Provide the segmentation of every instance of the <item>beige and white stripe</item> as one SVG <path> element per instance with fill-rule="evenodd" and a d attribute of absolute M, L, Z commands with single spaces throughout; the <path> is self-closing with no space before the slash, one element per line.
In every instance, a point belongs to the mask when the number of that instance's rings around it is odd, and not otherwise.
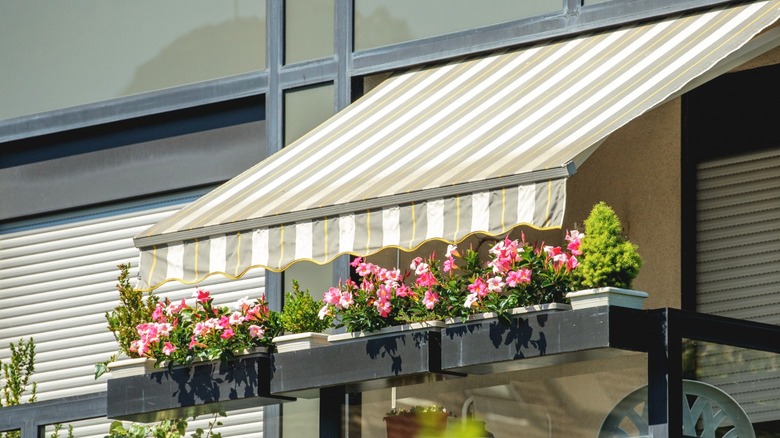
<path fill-rule="evenodd" d="M 151 288 L 171 279 L 193 283 L 215 272 L 236 278 L 253 266 L 279 270 L 300 259 L 325 263 L 344 253 L 367 255 L 387 246 L 411 250 L 428 239 L 457 240 L 476 232 L 500 234 L 521 223 L 541 228 L 560 227 L 565 203 L 565 178 L 573 172 L 572 159 L 632 119 L 660 103 L 778 19 L 780 0 L 772 0 L 736 5 L 549 44 L 458 61 L 401 74 L 391 78 L 299 140 L 136 237 L 136 244 L 142 251 L 142 287 Z"/>

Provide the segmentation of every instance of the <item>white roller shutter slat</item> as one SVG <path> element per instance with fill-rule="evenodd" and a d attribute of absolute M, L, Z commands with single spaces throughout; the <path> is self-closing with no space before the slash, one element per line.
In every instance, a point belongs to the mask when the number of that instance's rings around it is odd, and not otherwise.
<path fill-rule="evenodd" d="M 5 225 L 0 230 L 0 359 L 6 360 L 10 356 L 9 343 L 33 337 L 36 344 L 36 372 L 32 379 L 38 383 L 38 399 L 45 400 L 102 391 L 106 389 L 105 378 L 94 380 L 94 364 L 109 358 L 118 349 L 113 336 L 107 329 L 104 313 L 118 305 L 118 294 L 115 288 L 119 263 L 131 263 L 131 279 L 137 275 L 138 251 L 131 241 L 134 235 L 180 209 L 183 204 L 172 202 L 170 198 L 149 202 L 147 208 L 137 201 L 102 211 L 92 210 L 78 217 L 60 217 L 33 223 Z M 253 270 L 239 280 L 231 281 L 218 276 L 206 281 L 200 286 L 211 291 L 217 304 L 230 304 L 245 296 L 256 297 L 264 292 L 264 271 Z M 225 437 L 262 437 L 262 408 L 229 413 L 221 430 Z M 98 418 L 74 423 L 75 436 L 101 438 L 107 434 L 110 421 Z M 162 286 L 156 293 L 160 296 L 178 300 L 191 297 L 194 286 L 173 283 Z M 203 417 L 190 423 L 190 432 L 197 427 L 207 427 L 209 418 Z M 67 434 L 66 428 L 60 431 L 61 437 Z"/>
<path fill-rule="evenodd" d="M 699 167 L 697 177 L 697 311 L 770 324 L 780 324 L 780 149 L 702 163 Z M 700 348 L 697 355 L 698 373 L 701 379 L 726 391 L 744 408 L 753 423 L 780 420 L 780 378 L 777 374 L 778 355 L 720 345 L 708 344 L 706 348 Z"/>

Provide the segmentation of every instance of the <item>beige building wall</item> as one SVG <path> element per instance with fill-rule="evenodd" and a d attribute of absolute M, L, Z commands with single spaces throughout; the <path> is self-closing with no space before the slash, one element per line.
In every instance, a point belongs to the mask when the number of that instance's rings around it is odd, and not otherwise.
<path fill-rule="evenodd" d="M 627 237 L 637 245 L 644 260 L 644 265 L 633 285 L 634 289 L 646 291 L 651 296 L 645 304 L 646 308 L 672 307 L 679 308 L 681 304 L 681 191 L 680 187 L 681 179 L 681 100 L 677 98 L 643 115 L 612 134 L 583 164 L 567 185 L 567 208 L 564 225 L 570 228 L 581 224 L 594 204 L 603 201 L 613 207 L 623 224 Z"/>

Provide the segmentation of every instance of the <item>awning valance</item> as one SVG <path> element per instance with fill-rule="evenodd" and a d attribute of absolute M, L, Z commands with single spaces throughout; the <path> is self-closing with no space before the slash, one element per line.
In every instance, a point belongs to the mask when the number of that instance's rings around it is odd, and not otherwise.
<path fill-rule="evenodd" d="M 528 48 L 464 60 L 396 75 L 294 143 L 136 237 L 136 244 L 141 250 L 141 289 L 154 288 L 171 279 L 193 284 L 214 273 L 237 278 L 254 266 L 278 271 L 301 259 L 324 264 L 342 254 L 368 255 L 388 246 L 409 250 L 432 238 L 455 242 L 473 233 L 502 234 L 522 223 L 539 228 L 561 227 L 565 203 L 565 178 L 573 173 L 578 157 L 622 125 L 660 103 L 775 21 L 780 13 L 779 0 L 738 5 Z"/>

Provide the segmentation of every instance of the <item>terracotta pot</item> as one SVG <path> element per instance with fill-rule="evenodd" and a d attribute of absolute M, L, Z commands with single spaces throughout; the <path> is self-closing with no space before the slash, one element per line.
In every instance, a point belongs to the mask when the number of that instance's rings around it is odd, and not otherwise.
<path fill-rule="evenodd" d="M 448 414 L 445 412 L 433 412 L 429 413 L 421 413 L 384 416 L 388 438 L 411 438 L 419 436 L 432 437 L 443 436 L 446 429 Z"/>

